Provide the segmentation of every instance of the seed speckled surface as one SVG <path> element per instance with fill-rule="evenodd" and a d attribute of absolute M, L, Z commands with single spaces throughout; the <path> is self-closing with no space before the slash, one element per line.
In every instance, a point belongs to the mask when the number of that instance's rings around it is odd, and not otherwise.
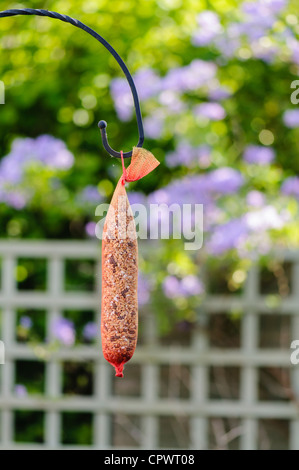
<path fill-rule="evenodd" d="M 122 376 L 122 365 L 132 357 L 136 347 L 138 330 L 138 308 L 137 293 L 138 271 L 138 248 L 134 218 L 124 188 L 120 185 L 113 198 L 104 224 L 102 247 L 102 300 L 101 323 L 102 346 L 105 359 L 115 366 L 117 376 Z M 119 203 L 119 195 L 123 201 Z"/>

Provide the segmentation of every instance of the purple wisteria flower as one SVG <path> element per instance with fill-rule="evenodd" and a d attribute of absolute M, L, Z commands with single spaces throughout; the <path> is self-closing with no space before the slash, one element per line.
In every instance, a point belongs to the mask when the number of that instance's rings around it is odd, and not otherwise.
<path fill-rule="evenodd" d="M 152 139 L 157 139 L 162 135 L 164 127 L 165 115 L 163 111 L 161 110 L 156 110 L 150 115 L 145 118 L 143 122 L 144 124 L 144 129 L 147 136 L 148 137 Z"/>
<path fill-rule="evenodd" d="M 206 245 L 208 253 L 214 256 L 221 255 L 233 249 L 238 251 L 240 256 L 246 256 L 248 255 L 245 243 L 249 242 L 258 249 L 265 250 L 268 246 L 268 231 L 283 228 L 290 218 L 289 212 L 285 211 L 280 212 L 273 206 L 269 205 L 258 209 L 250 211 L 243 216 L 220 225 L 216 225 L 211 232 L 211 236 Z"/>
<path fill-rule="evenodd" d="M 207 82 L 215 77 L 217 70 L 217 65 L 210 61 L 206 61 L 199 59 L 194 59 L 189 65 L 182 67 L 177 67 L 170 70 L 167 75 L 163 78 L 162 85 L 162 90 L 170 90 L 183 93 L 187 91 L 197 90 L 201 87 L 206 85 Z"/>
<path fill-rule="evenodd" d="M 181 112 L 186 109 L 186 105 L 185 104 L 180 98 L 180 97 L 179 93 L 171 90 L 163 90 L 159 95 L 158 100 L 160 104 L 164 106 L 167 110 L 168 113 L 177 113 Z"/>
<path fill-rule="evenodd" d="M 90 203 L 95 204 L 100 203 L 103 199 L 102 195 L 99 192 L 97 186 L 91 185 L 87 185 L 78 195 L 78 201 L 81 203 Z"/>
<path fill-rule="evenodd" d="M 244 183 L 244 178 L 239 171 L 229 167 L 223 167 L 204 174 L 189 175 L 178 180 L 175 180 L 166 186 L 151 193 L 148 197 L 148 203 L 153 204 L 160 205 L 160 209 L 155 218 L 155 213 L 151 210 L 151 219 L 156 223 L 160 221 L 165 217 L 169 217 L 169 213 L 167 207 L 173 204 L 182 207 L 183 204 L 203 204 L 204 214 L 203 222 L 204 226 L 204 231 L 213 229 L 213 227 L 222 222 L 224 213 L 216 204 L 221 196 L 235 193 L 241 188 Z M 192 226 L 195 221 L 195 211 L 191 210 L 189 221 L 184 216 L 181 220 L 181 229 Z M 178 219 L 174 217 L 174 224 L 170 226 L 172 231 L 178 228 Z M 166 205 L 166 209 L 163 213 L 161 205 Z M 170 278 L 170 283 L 176 281 Z"/>
<path fill-rule="evenodd" d="M 74 163 L 74 157 L 72 153 L 68 150 L 64 142 L 49 135 L 42 135 L 33 140 L 32 145 L 32 151 L 36 154 L 36 159 L 45 164 L 46 166 L 62 170 L 66 170 L 72 167 Z"/>
<path fill-rule="evenodd" d="M 207 118 L 214 121 L 218 121 L 224 119 L 226 115 L 226 113 L 224 109 L 219 103 L 213 102 L 205 102 L 207 103 L 202 103 L 198 105 L 193 108 L 193 111 L 196 116 L 203 117 Z"/>
<path fill-rule="evenodd" d="M 216 226 L 213 231 L 209 240 L 206 245 L 207 251 L 211 254 L 215 256 L 220 255 L 230 250 L 238 247 L 244 240 L 248 234 L 248 228 L 243 218 L 234 219 L 224 224 Z"/>
<path fill-rule="evenodd" d="M 88 322 L 84 327 L 83 332 L 83 336 L 85 340 L 90 341 L 94 340 L 97 336 L 99 334 L 99 330 L 98 325 L 94 322 Z"/>
<path fill-rule="evenodd" d="M 166 297 L 171 298 L 184 297 L 188 297 L 196 295 L 201 295 L 204 291 L 204 286 L 201 280 L 197 277 L 193 275 L 186 275 L 183 279 L 179 280 L 176 276 L 170 275 L 164 279 L 162 285 L 163 291 Z"/>
<path fill-rule="evenodd" d="M 283 117 L 283 121 L 285 125 L 289 128 L 295 128 L 299 127 L 299 110 L 297 109 L 291 109 L 293 110 L 288 110 L 284 112 Z"/>
<path fill-rule="evenodd" d="M 181 284 L 181 288 L 183 292 L 186 297 L 194 295 L 198 295 L 203 294 L 204 290 L 204 286 L 202 282 L 197 276 L 193 275 L 187 275 L 182 279 Z"/>
<path fill-rule="evenodd" d="M 17 396 L 21 398 L 22 397 L 24 397 L 28 395 L 28 392 L 26 386 L 22 384 L 15 384 L 14 391 Z"/>
<path fill-rule="evenodd" d="M 21 182 L 23 174 L 23 163 L 22 158 L 18 155 L 10 154 L 4 157 L 3 157 L 0 163 L 0 179 L 1 183 L 6 183 L 14 185 L 18 184 Z"/>
<path fill-rule="evenodd" d="M 133 115 L 133 111 L 134 107 L 133 100 L 129 85 L 125 79 L 120 78 L 116 78 L 111 81 L 110 88 L 111 95 L 113 99 L 115 108 L 118 116 L 120 120 L 125 121 L 129 121 Z"/>
<path fill-rule="evenodd" d="M 68 319 L 60 317 L 61 318 L 56 319 L 52 324 L 52 333 L 55 338 L 62 344 L 67 346 L 71 346 L 74 344 L 75 340 L 75 334 L 74 325 L 72 321 Z"/>
<path fill-rule="evenodd" d="M 207 168 L 211 165 L 212 161 L 211 147 L 207 145 L 203 144 L 204 145 L 199 146 L 195 149 L 196 157 L 197 160 L 200 168 L 206 169 Z"/>
<path fill-rule="evenodd" d="M 24 190 L 20 190 L 10 189 L 5 192 L 5 190 L 0 191 L 0 201 L 17 210 L 20 210 L 24 208 L 30 199 L 30 195 L 24 193 Z M 0 182 L 0 186 L 1 188 L 1 184 Z"/>
<path fill-rule="evenodd" d="M 134 75 L 134 79 L 138 94 L 141 101 L 148 99 L 158 94 L 161 89 L 162 85 L 162 80 L 153 69 L 145 68 L 140 70 Z"/>
<path fill-rule="evenodd" d="M 174 298 L 180 296 L 182 292 L 180 283 L 179 279 L 175 276 L 171 275 L 168 275 L 164 280 L 162 284 L 163 291 L 166 297 L 170 298 Z"/>
<path fill-rule="evenodd" d="M 192 146 L 187 142 L 181 141 L 177 146 L 175 150 L 166 154 L 166 162 L 169 167 L 175 167 L 180 165 L 184 166 L 191 167 L 198 165 L 202 168 L 206 168 L 210 165 L 211 161 L 211 148 L 207 145 L 201 145 L 197 147 Z"/>
<path fill-rule="evenodd" d="M 257 37 L 257 33 L 261 33 L 265 34 L 267 30 L 272 27 L 276 19 L 275 12 L 271 5 L 267 5 L 267 2 L 263 0 L 261 0 L 254 2 L 249 2 L 247 1 L 242 4 L 242 10 L 246 15 L 246 19 L 242 23 L 244 26 L 244 32 L 248 32 L 247 33 L 251 39 L 255 39 L 261 37 L 259 34 Z M 256 25 L 256 33 L 254 33 L 254 25 Z"/>
<path fill-rule="evenodd" d="M 195 204 L 193 203 L 203 204 L 210 208 L 211 204 L 214 205 L 215 195 L 228 194 L 232 194 L 239 190 L 244 183 L 244 178 L 239 171 L 229 167 L 224 167 L 209 172 L 203 175 L 189 175 L 178 180 L 173 181 L 162 189 L 158 189 L 148 196 L 148 203 L 153 204 L 170 204 L 174 203 L 181 204 Z"/>
<path fill-rule="evenodd" d="M 144 193 L 136 191 L 130 191 L 128 194 L 128 198 L 130 205 L 137 204 L 141 204 L 145 205 L 147 199 Z"/>
<path fill-rule="evenodd" d="M 253 13 L 258 15 L 259 13 L 265 11 L 260 9 L 262 8 L 266 8 L 275 13 L 280 13 L 287 6 L 288 2 L 287 0 L 259 0 L 256 5 L 252 5 L 253 2 L 244 2 L 243 7 L 244 11 L 252 12 Z"/>
<path fill-rule="evenodd" d="M 299 177 L 297 176 L 293 176 L 288 178 L 282 183 L 281 190 L 282 194 L 289 196 L 293 196 L 297 198 L 299 198 Z"/>
<path fill-rule="evenodd" d="M 206 189 L 212 192 L 224 194 L 231 194 L 237 192 L 241 188 L 244 183 L 244 178 L 242 174 L 237 170 L 230 167 L 223 167 L 212 171 L 205 175 L 206 183 Z"/>
<path fill-rule="evenodd" d="M 246 201 L 249 206 L 256 207 L 260 207 L 264 205 L 265 201 L 265 197 L 263 193 L 259 191 L 255 190 L 249 191 L 246 197 Z"/>
<path fill-rule="evenodd" d="M 225 87 L 218 85 L 216 88 L 215 86 L 211 87 L 210 88 L 208 83 L 209 90 L 208 91 L 208 98 L 213 101 L 216 101 L 225 99 L 231 96 L 232 92 L 226 87 Z"/>
<path fill-rule="evenodd" d="M 18 165 L 23 170 L 27 163 L 36 161 L 53 168 L 62 169 L 68 169 L 74 164 L 74 156 L 67 148 L 64 142 L 50 135 L 42 135 L 35 138 L 18 138 L 14 140 L 11 147 L 11 151 L 7 156 L 2 159 L 0 166 L 0 177 L 2 173 L 2 164 L 4 170 L 8 171 L 8 167 Z"/>
<path fill-rule="evenodd" d="M 134 79 L 141 100 L 146 100 L 154 96 L 159 96 L 158 101 L 171 113 L 178 113 L 185 109 L 186 105 L 180 100 L 180 94 L 188 91 L 197 90 L 215 77 L 217 70 L 217 65 L 210 61 L 206 61 L 199 59 L 195 59 L 187 66 L 173 68 L 163 77 L 159 77 L 153 69 L 142 69 L 135 74 Z M 126 80 L 122 78 L 117 78 L 111 81 L 110 89 L 116 111 L 119 118 L 123 121 L 129 121 L 132 117 L 134 108 L 132 96 L 130 88 Z M 158 137 L 157 125 L 154 128 L 153 115 L 148 117 L 148 124 L 145 118 L 145 123 L 148 127 L 147 133 L 154 138 Z M 164 119 L 164 116 L 156 116 L 159 120 Z"/>
<path fill-rule="evenodd" d="M 271 163 L 275 158 L 275 152 L 272 148 L 256 145 L 248 145 L 245 150 L 243 154 L 243 157 L 244 161 L 250 164 L 254 164 L 267 165 Z"/>
<path fill-rule="evenodd" d="M 207 45 L 221 32 L 222 28 L 219 19 L 218 15 L 212 11 L 207 10 L 200 13 L 197 17 L 197 21 L 199 28 L 193 35 L 192 40 L 193 44 L 197 46 L 203 46 Z"/>
<path fill-rule="evenodd" d="M 267 45 L 260 42 L 261 38 L 270 36 L 274 26 L 278 19 L 281 12 L 287 5 L 287 1 L 283 0 L 258 0 L 253 2 L 249 1 L 243 2 L 241 9 L 241 17 L 238 22 L 234 21 L 228 22 L 224 29 L 220 24 L 219 19 L 216 13 L 212 11 L 204 11 L 198 15 L 198 27 L 192 37 L 192 43 L 196 46 L 202 47 L 208 45 L 210 47 L 214 46 L 223 56 L 229 59 L 235 56 L 237 52 L 244 44 L 250 47 L 251 53 L 248 57 L 254 56 L 266 62 L 272 62 L 282 49 L 282 45 Z M 289 28 L 285 28 L 282 32 L 276 34 L 282 43 L 288 31 L 291 34 L 287 46 L 295 63 L 299 63 L 299 41 L 296 45 L 296 40 L 293 34 Z"/>
<path fill-rule="evenodd" d="M 27 168 L 32 164 L 37 163 L 43 166 L 59 170 L 67 170 L 74 164 L 74 157 L 71 152 L 67 149 L 64 142 L 49 135 L 42 135 L 34 139 L 32 138 L 18 138 L 13 141 L 10 153 L 1 159 L 0 166 L 0 201 L 18 210 L 23 209 L 33 196 L 33 191 L 29 188 L 17 188 L 16 186 L 22 184 Z"/>
<path fill-rule="evenodd" d="M 119 118 L 123 121 L 129 121 L 133 114 L 134 105 L 131 91 L 127 80 L 122 78 L 117 78 L 112 80 L 110 87 L 111 94 L 114 102 L 115 108 Z M 162 79 L 151 69 L 140 69 L 134 76 L 134 81 L 141 101 L 148 99 L 157 94 L 162 88 Z"/>
<path fill-rule="evenodd" d="M 149 300 L 150 300 L 151 286 L 150 280 L 143 273 L 139 273 L 138 278 L 138 301 L 141 306 L 148 304 Z"/>
<path fill-rule="evenodd" d="M 299 41 L 294 37 L 288 37 L 290 38 L 286 38 L 286 41 L 289 49 L 291 53 L 291 58 L 294 63 L 298 65 L 299 65 Z"/>
<path fill-rule="evenodd" d="M 178 145 L 175 151 L 169 152 L 167 153 L 165 158 L 166 162 L 169 167 L 175 167 L 179 165 L 188 166 L 190 166 L 194 161 L 195 152 L 194 151 L 195 149 L 187 142 L 182 141 Z"/>
<path fill-rule="evenodd" d="M 20 325 L 24 328 L 29 330 L 32 326 L 32 319 L 30 317 L 26 316 L 22 316 L 20 319 Z"/>
<path fill-rule="evenodd" d="M 161 203 L 170 204 L 174 203 L 181 204 L 185 204 L 197 202 L 198 203 L 207 203 L 210 201 L 210 197 L 206 190 L 205 179 L 203 175 L 196 175 L 192 176 L 187 176 L 179 180 L 172 181 L 169 185 L 150 194 L 147 201 L 151 204 L 163 204 Z"/>
<path fill-rule="evenodd" d="M 217 36 L 214 41 L 215 45 L 215 46 L 222 55 L 227 58 L 231 58 L 235 56 L 236 52 L 241 45 L 241 41 L 240 38 L 235 36 L 235 34 L 234 33 L 231 37 L 230 33 L 230 29 L 232 29 L 228 26 L 227 34 Z"/>
<path fill-rule="evenodd" d="M 85 226 L 85 232 L 89 237 L 94 238 L 96 237 L 96 222 L 90 221 Z"/>
<path fill-rule="evenodd" d="M 268 46 L 263 45 L 258 41 L 254 41 L 256 42 L 252 42 L 251 46 L 252 56 L 262 60 L 267 63 L 269 63 L 273 62 L 277 55 L 279 51 L 279 50 L 278 46 L 274 45 Z"/>

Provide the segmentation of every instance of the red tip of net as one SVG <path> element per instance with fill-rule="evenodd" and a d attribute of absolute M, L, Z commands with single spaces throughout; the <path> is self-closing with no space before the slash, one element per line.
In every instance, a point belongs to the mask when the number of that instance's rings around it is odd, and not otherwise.
<path fill-rule="evenodd" d="M 124 363 L 119 363 L 121 364 L 114 364 L 115 369 L 116 373 L 115 376 L 118 377 L 123 377 L 123 371 Z"/>

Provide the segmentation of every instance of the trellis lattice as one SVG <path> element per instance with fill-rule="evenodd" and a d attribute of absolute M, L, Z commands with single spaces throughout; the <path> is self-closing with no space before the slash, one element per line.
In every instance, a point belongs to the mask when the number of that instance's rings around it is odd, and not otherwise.
<path fill-rule="evenodd" d="M 124 379 L 115 379 L 111 368 L 102 357 L 100 339 L 94 344 L 58 349 L 44 363 L 44 388 L 39 395 L 31 394 L 20 396 L 15 395 L 16 371 L 19 361 L 37 361 L 34 347 L 18 342 L 15 334 L 18 308 L 46 311 L 46 337 L 51 338 L 50 323 L 67 309 L 94 311 L 94 320 L 100 324 L 100 243 L 89 242 L 31 241 L 1 241 L 0 246 L 2 268 L 0 298 L 1 322 L 0 339 L 5 343 L 5 364 L 0 366 L 0 449 L 37 448 L 94 448 L 103 449 L 138 448 L 145 449 L 176 448 L 203 449 L 225 447 L 227 442 L 234 442 L 233 448 L 248 449 L 260 448 L 260 423 L 284 422 L 284 446 L 290 449 L 299 449 L 299 366 L 291 366 L 289 345 L 283 348 L 274 342 L 271 347 L 261 347 L 261 319 L 271 315 L 289 319 L 289 339 L 299 339 L 299 252 L 289 252 L 283 256 L 291 265 L 291 292 L 277 304 L 269 302 L 269 297 L 260 293 L 260 270 L 255 266 L 250 272 L 242 295 L 208 295 L 198 312 L 198 325 L 192 329 L 187 345 L 178 340 L 172 344 L 162 341 L 157 334 L 154 313 L 145 311 L 141 315 L 141 340 L 135 355 L 128 365 Z M 63 394 L 63 363 L 92 363 L 92 391 L 87 396 Z M 239 319 L 239 344 L 228 347 L 215 346 L 210 338 L 209 330 L 212 319 L 231 312 L 241 312 Z M 46 268 L 46 281 L 43 290 L 20 290 L 15 275 L 19 258 L 44 259 Z M 80 290 L 70 291 L 65 288 L 65 270 L 66 260 L 90 259 L 94 264 L 94 285 L 90 291 Z M 263 368 L 284 368 L 290 380 L 288 395 L 264 400 L 260 387 L 260 375 Z M 40 442 L 21 442 L 16 437 L 16 414 L 20 410 L 42 414 L 43 437 Z M 91 432 L 89 445 L 69 442 L 63 435 L 67 413 L 75 413 L 90 417 Z M 212 391 L 211 370 L 230 368 L 238 370 L 238 394 L 230 398 Z M 173 387 L 165 391 L 165 369 L 174 375 L 180 370 L 182 392 L 176 392 Z M 270 443 L 269 448 L 279 448 L 279 442 Z M 216 443 L 211 435 L 221 435 Z"/>

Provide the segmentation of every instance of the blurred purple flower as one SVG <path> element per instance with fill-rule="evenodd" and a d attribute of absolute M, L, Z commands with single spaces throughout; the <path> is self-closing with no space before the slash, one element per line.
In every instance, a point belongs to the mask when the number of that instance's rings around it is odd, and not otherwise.
<path fill-rule="evenodd" d="M 32 326 L 32 319 L 30 317 L 26 316 L 22 316 L 20 319 L 20 324 L 23 328 L 28 329 L 30 329 Z"/>
<path fill-rule="evenodd" d="M 181 283 L 181 287 L 182 291 L 185 296 L 199 295 L 203 293 L 204 291 L 204 287 L 202 282 L 197 276 L 193 275 L 188 275 L 182 279 Z"/>
<path fill-rule="evenodd" d="M 120 78 L 116 78 L 111 81 L 110 89 L 116 111 L 119 118 L 123 121 L 128 121 L 131 119 L 133 112 L 133 100 L 131 92 L 129 85 L 125 79 Z"/>
<path fill-rule="evenodd" d="M 288 0 L 260 0 L 262 4 L 263 4 L 269 8 L 269 10 L 275 13 L 279 13 L 284 9 L 285 9 L 288 4 Z"/>
<path fill-rule="evenodd" d="M 299 65 L 299 41 L 293 37 L 289 37 L 291 38 L 285 38 L 288 40 L 286 41 L 291 54 L 291 59 L 295 64 Z"/>
<path fill-rule="evenodd" d="M 205 11 L 199 14 L 197 19 L 199 26 L 193 34 L 192 39 L 193 44 L 197 46 L 215 46 L 222 55 L 224 57 L 230 58 L 235 56 L 237 51 L 245 41 L 251 46 L 252 52 L 254 57 L 258 57 L 266 62 L 271 62 L 277 54 L 279 50 L 277 46 L 264 47 L 259 43 L 259 39 L 269 34 L 277 20 L 277 16 L 281 13 L 282 9 L 286 6 L 287 2 L 283 0 L 261 0 L 254 2 L 243 2 L 241 9 L 243 16 L 239 22 L 232 21 L 226 25 L 225 30 L 221 26 L 217 14 L 212 11 Z M 294 42 L 290 48 L 293 52 L 293 59 L 299 62 L 299 52 Z M 216 94 L 215 98 L 212 94 L 211 99 L 219 99 Z"/>
<path fill-rule="evenodd" d="M 216 101 L 225 99 L 231 96 L 232 93 L 230 92 L 228 88 L 220 86 L 216 87 L 209 88 L 208 94 L 208 98 L 213 101 Z"/>
<path fill-rule="evenodd" d="M 23 170 L 21 162 L 19 156 L 17 157 L 12 154 L 8 154 L 7 156 L 3 157 L 0 163 L 0 182 L 6 183 L 14 185 L 20 183 L 22 179 L 23 174 Z"/>
<path fill-rule="evenodd" d="M 15 164 L 20 164 L 23 169 L 29 161 L 38 161 L 44 164 L 44 165 L 59 169 L 68 169 L 74 164 L 74 157 L 71 152 L 68 151 L 64 142 L 50 135 L 44 134 L 46 135 L 41 135 L 36 138 L 18 138 L 13 141 L 10 154 L 6 158 Z M 1 173 L 1 166 L 0 171 Z"/>
<path fill-rule="evenodd" d="M 245 150 L 243 154 L 243 158 L 247 163 L 252 164 L 256 164 L 265 165 L 269 164 L 273 161 L 275 157 L 275 153 L 273 149 L 269 147 L 267 147 L 256 145 L 248 145 Z"/>
<path fill-rule="evenodd" d="M 275 14 L 275 10 L 270 3 L 263 0 L 253 2 L 247 2 L 247 1 L 242 4 L 242 10 L 247 16 L 246 20 L 243 22 L 244 26 L 248 26 L 252 28 L 249 32 L 249 37 L 252 39 L 256 39 L 256 36 L 251 36 L 250 33 L 254 33 L 254 29 L 253 26 L 256 25 L 256 27 L 265 28 L 264 35 L 266 30 L 271 28 L 276 20 Z"/>
<path fill-rule="evenodd" d="M 29 199 L 29 195 L 25 195 L 24 192 L 23 192 L 16 190 L 11 190 L 13 191 L 2 192 L 1 197 L 0 195 L 0 200 L 5 203 L 9 206 L 15 208 L 13 209 L 19 210 L 23 209 L 26 205 Z"/>
<path fill-rule="evenodd" d="M 208 44 L 213 40 L 215 36 L 221 32 L 222 28 L 219 19 L 218 15 L 212 11 L 207 10 L 200 13 L 197 17 L 197 21 L 199 28 L 193 35 L 192 41 L 194 45 L 199 46 L 204 46 Z"/>
<path fill-rule="evenodd" d="M 188 167 L 198 165 L 203 168 L 207 168 L 211 162 L 210 158 L 211 156 L 211 148 L 207 145 L 201 145 L 197 147 L 192 147 L 188 142 L 182 141 L 177 145 L 176 150 L 166 154 L 166 162 L 169 167 L 173 167 L 181 165 Z"/>
<path fill-rule="evenodd" d="M 69 169 L 73 165 L 74 157 L 71 152 L 68 151 L 64 142 L 49 135 L 42 135 L 34 139 L 32 138 L 19 138 L 14 140 L 11 147 L 11 152 L 2 159 L 0 163 L 0 200 L 10 206 L 18 210 L 23 209 L 31 198 L 32 196 L 30 188 L 23 189 L 15 188 L 16 185 L 21 184 L 27 167 L 32 163 L 37 162 L 47 167 L 54 168 L 61 170 Z"/>
<path fill-rule="evenodd" d="M 171 113 L 175 113 L 182 112 L 185 108 L 186 110 L 186 106 L 180 98 L 179 94 L 177 92 L 170 90 L 165 90 L 160 93 L 159 98 L 160 99 L 158 99 L 161 104 L 166 107 L 168 112 Z"/>
<path fill-rule="evenodd" d="M 277 55 L 279 48 L 278 47 L 274 45 L 270 46 L 264 46 L 259 43 L 261 42 L 254 42 L 251 44 L 252 56 L 262 60 L 265 62 L 269 63 L 273 62 L 273 61 Z"/>
<path fill-rule="evenodd" d="M 206 187 L 208 191 L 224 194 L 229 194 L 234 193 L 239 190 L 244 183 L 244 179 L 242 175 L 239 171 L 234 169 L 230 167 L 223 167 L 212 171 L 206 174 Z"/>
<path fill-rule="evenodd" d="M 188 91 L 195 90 L 205 85 L 207 81 L 215 77 L 217 69 L 217 67 L 215 63 L 198 59 L 194 59 L 189 65 L 182 67 L 177 67 L 170 70 L 163 80 L 162 83 L 163 90 L 170 90 L 178 92 L 184 92 Z"/>
<path fill-rule="evenodd" d="M 217 65 L 210 61 L 204 61 L 200 59 L 195 59 L 189 65 L 182 67 L 176 67 L 172 69 L 162 78 L 157 75 L 156 72 L 150 69 L 142 69 L 137 72 L 134 77 L 136 86 L 141 100 L 145 100 L 157 95 L 159 95 L 159 101 L 167 108 L 168 112 L 181 112 L 185 107 L 184 103 L 179 99 L 179 93 L 194 90 L 206 85 L 208 81 L 215 77 L 217 69 Z M 122 78 L 117 78 L 111 81 L 110 89 L 116 111 L 119 118 L 123 121 L 127 121 L 131 119 L 133 114 L 133 101 L 130 88 L 126 80 Z M 157 138 L 158 137 L 157 122 L 151 118 L 153 116 L 149 116 L 145 119 L 145 123 L 148 127 L 149 132 Z M 164 120 L 164 116 L 157 116 L 158 121 Z"/>
<path fill-rule="evenodd" d="M 207 103 L 202 103 L 198 105 L 193 108 L 194 114 L 200 117 L 205 117 L 211 120 L 216 121 L 224 119 L 226 115 L 226 113 L 224 109 L 219 103 L 213 102 L 205 102 Z"/>
<path fill-rule="evenodd" d="M 164 187 L 163 189 L 159 189 L 149 194 L 148 200 L 149 204 L 163 204 L 163 203 L 167 204 L 171 201 L 172 193 L 171 189 L 172 183 L 168 184 L 170 185 Z"/>
<path fill-rule="evenodd" d="M 64 142 L 49 135 L 42 135 L 33 140 L 32 145 L 32 149 L 36 156 L 36 159 L 42 162 L 47 166 L 54 168 L 63 170 L 68 169 L 72 167 L 74 162 L 74 157 L 72 153 L 68 150 Z"/>
<path fill-rule="evenodd" d="M 243 241 L 248 234 L 248 229 L 245 222 L 243 218 L 234 219 L 224 224 L 216 226 L 213 231 L 209 240 L 206 245 L 207 249 L 209 253 L 215 256 L 220 255 L 231 249 L 238 248 L 239 244 Z"/>
<path fill-rule="evenodd" d="M 151 284 L 149 280 L 143 273 L 139 273 L 138 280 L 138 301 L 141 306 L 145 305 L 150 301 Z"/>
<path fill-rule="evenodd" d="M 236 36 L 230 37 L 229 34 L 229 27 L 228 29 L 228 34 L 226 35 L 221 35 L 214 40 L 215 46 L 223 56 L 223 57 L 228 58 L 234 57 L 237 51 L 241 44 L 239 37 L 234 37 Z"/>
<path fill-rule="evenodd" d="M 162 189 L 159 189 L 151 193 L 148 197 L 148 204 L 170 204 L 175 203 L 180 205 L 185 204 L 201 203 L 207 205 L 211 203 L 212 199 L 211 195 L 208 191 L 207 179 L 206 175 L 188 175 L 186 177 L 173 181 Z"/>
<path fill-rule="evenodd" d="M 141 101 L 148 99 L 155 95 L 160 91 L 162 86 L 161 79 L 156 73 L 155 71 L 149 68 L 144 68 L 146 69 L 141 69 L 134 75 L 134 79 L 138 94 Z"/>
<path fill-rule="evenodd" d="M 99 333 L 99 329 L 97 324 L 94 322 L 88 322 L 84 327 L 83 332 L 83 336 L 85 340 L 90 341 L 94 340 Z"/>
<path fill-rule="evenodd" d="M 146 203 L 146 197 L 144 193 L 136 191 L 131 191 L 128 193 L 128 197 L 130 205 L 137 204 L 141 204 L 145 205 Z"/>
<path fill-rule="evenodd" d="M 167 153 L 165 158 L 166 162 L 169 167 L 174 167 L 180 165 L 188 166 L 192 163 L 194 162 L 195 153 L 194 151 L 195 149 L 187 142 L 182 141 L 178 145 L 175 151 L 174 151 Z"/>
<path fill-rule="evenodd" d="M 200 146 L 195 149 L 196 156 L 199 166 L 199 167 L 204 169 L 209 167 L 210 166 L 212 162 L 211 157 L 211 147 L 208 147 L 210 146 L 204 144 Z"/>
<path fill-rule="evenodd" d="M 71 346 L 74 344 L 75 340 L 75 334 L 74 325 L 72 321 L 68 319 L 60 317 L 52 323 L 52 332 L 54 337 L 61 343 L 67 346 Z"/>
<path fill-rule="evenodd" d="M 129 121 L 133 114 L 134 105 L 131 91 L 127 80 L 123 78 L 116 78 L 111 81 L 110 90 L 118 116 L 123 121 Z M 134 76 L 134 80 L 140 100 L 146 100 L 157 94 L 162 89 L 162 79 L 151 69 L 140 69 Z"/>
<path fill-rule="evenodd" d="M 90 203 L 95 204 L 100 203 L 103 199 L 103 198 L 99 192 L 97 186 L 89 185 L 88 184 L 78 195 L 78 201 L 81 203 Z"/>
<path fill-rule="evenodd" d="M 14 390 L 15 394 L 19 397 L 24 397 L 28 395 L 27 389 L 25 385 L 21 384 L 15 384 Z"/>
<path fill-rule="evenodd" d="M 293 110 L 288 110 L 284 112 L 283 117 L 283 121 L 285 125 L 289 128 L 295 128 L 299 127 L 299 110 L 297 109 L 291 109 Z"/>
<path fill-rule="evenodd" d="M 215 202 L 218 197 L 222 195 L 236 193 L 244 183 L 244 179 L 240 172 L 231 168 L 224 167 L 210 172 L 203 175 L 189 175 L 178 180 L 173 181 L 162 189 L 157 190 L 151 193 L 148 197 L 148 204 L 177 204 L 181 206 L 184 204 L 204 204 L 204 220 L 205 230 L 218 220 L 222 212 L 215 206 Z M 170 215 L 167 213 L 163 214 L 160 210 L 158 220 Z M 194 213 L 191 213 L 191 225 L 194 218 Z M 187 220 L 182 220 L 183 227 Z"/>
<path fill-rule="evenodd" d="M 253 190 L 247 193 L 246 201 L 249 206 L 256 207 L 260 207 L 264 205 L 265 201 L 265 197 L 263 193 L 259 191 L 255 190 Z"/>
<path fill-rule="evenodd" d="M 160 110 L 156 110 L 150 115 L 145 118 L 143 122 L 144 126 L 144 129 L 147 136 L 148 137 L 152 139 L 157 139 L 162 135 L 164 126 L 164 122 L 165 118 L 164 113 Z"/>
<path fill-rule="evenodd" d="M 179 280 L 176 276 L 168 275 L 164 280 L 162 286 L 165 296 L 169 298 L 183 297 L 187 297 L 195 295 L 201 295 L 204 291 L 204 287 L 202 282 L 197 276 L 191 275 L 186 275 L 183 279 Z"/>
<path fill-rule="evenodd" d="M 282 194 L 289 196 L 293 196 L 299 198 L 299 177 L 297 176 L 291 176 L 293 177 L 288 177 L 283 183 L 281 187 L 281 190 Z"/>
<path fill-rule="evenodd" d="M 96 226 L 96 222 L 90 221 L 85 226 L 85 231 L 88 236 L 93 238 L 96 237 L 96 232 L 95 234 Z"/>
<path fill-rule="evenodd" d="M 164 279 L 162 286 L 165 296 L 169 298 L 174 298 L 180 296 L 182 293 L 180 282 L 178 278 L 174 276 L 170 275 Z"/>

